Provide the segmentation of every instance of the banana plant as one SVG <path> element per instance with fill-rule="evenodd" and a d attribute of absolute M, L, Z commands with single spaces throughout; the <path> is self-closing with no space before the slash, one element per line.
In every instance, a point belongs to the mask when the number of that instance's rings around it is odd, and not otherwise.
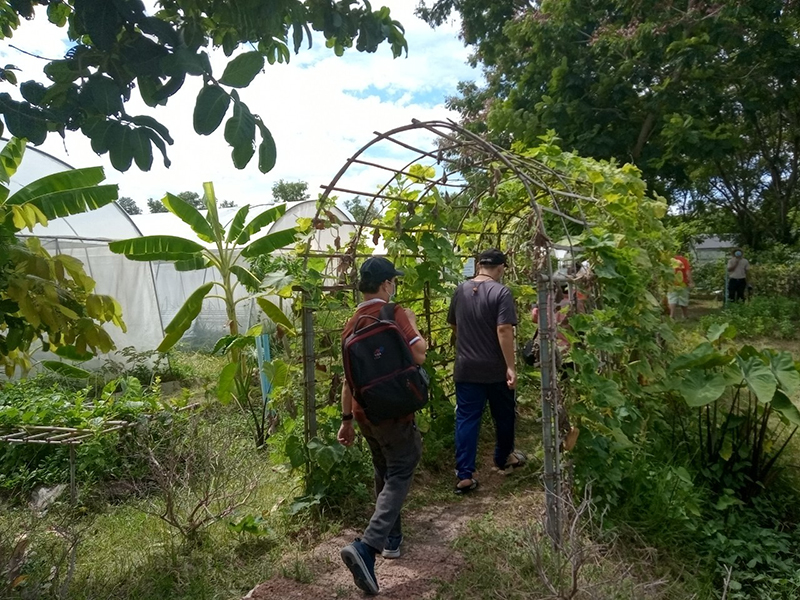
<path fill-rule="evenodd" d="M 268 254 L 285 247 L 295 241 L 299 232 L 294 228 L 271 233 L 254 240 L 254 236 L 285 214 L 286 205 L 275 206 L 247 221 L 250 205 L 245 205 L 239 209 L 229 224 L 223 225 L 219 219 L 217 200 L 212 182 L 205 182 L 204 187 L 204 200 L 207 211 L 205 217 L 193 206 L 177 196 L 169 193 L 161 200 L 167 209 L 192 228 L 199 239 L 212 246 L 208 247 L 196 241 L 174 236 L 145 236 L 109 243 L 110 250 L 136 261 L 170 261 L 179 272 L 215 268 L 219 279 L 204 284 L 191 293 L 181 308 L 165 329 L 165 337 L 156 350 L 166 352 L 179 341 L 200 313 L 204 299 L 215 298 L 224 301 L 230 334 L 223 339 L 232 348 L 227 354 L 229 361 L 220 374 L 217 389 L 220 400 L 226 401 L 233 397 L 242 408 L 253 417 L 257 445 L 263 444 L 264 434 L 257 415 L 264 411 L 256 410 L 251 394 L 250 377 L 252 368 L 241 346 L 232 342 L 239 338 L 252 337 L 251 331 L 241 335 L 236 315 L 236 306 L 242 302 L 255 299 L 268 318 L 289 331 L 293 331 L 293 324 L 280 308 L 266 297 L 268 292 L 257 277 L 241 261 Z M 254 291 L 251 295 L 235 296 L 239 285 Z"/>
<path fill-rule="evenodd" d="M 108 321 L 125 330 L 120 304 L 109 296 L 94 294 L 95 281 L 85 273 L 82 262 L 69 255 L 50 255 L 36 237 L 30 237 L 24 243 L 15 236 L 24 229 L 31 231 L 38 225 L 46 226 L 50 219 L 78 214 L 102 207 L 118 199 L 117 185 L 99 185 L 106 178 L 101 167 L 70 170 L 45 176 L 11 193 L 11 182 L 24 158 L 26 140 L 12 138 L 0 152 L 0 363 L 10 377 L 18 367 L 24 372 L 31 368 L 30 347 L 38 338 L 44 350 L 53 350 L 64 358 L 87 359 L 95 352 L 108 352 L 115 346 L 102 325 Z M 44 361 L 44 366 L 76 373 L 73 367 L 54 361 Z"/>

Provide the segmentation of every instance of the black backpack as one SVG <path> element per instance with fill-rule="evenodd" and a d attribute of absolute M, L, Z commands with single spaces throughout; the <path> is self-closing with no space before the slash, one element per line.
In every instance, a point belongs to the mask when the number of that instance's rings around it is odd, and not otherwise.
<path fill-rule="evenodd" d="M 395 304 L 387 303 L 381 310 L 379 316 L 363 315 L 356 320 L 353 331 L 343 342 L 343 361 L 346 380 L 355 398 L 364 411 L 370 422 L 376 424 L 383 420 L 404 417 L 420 409 L 427 403 L 429 379 L 427 373 L 414 362 L 410 348 L 400 329 L 394 320 Z"/>

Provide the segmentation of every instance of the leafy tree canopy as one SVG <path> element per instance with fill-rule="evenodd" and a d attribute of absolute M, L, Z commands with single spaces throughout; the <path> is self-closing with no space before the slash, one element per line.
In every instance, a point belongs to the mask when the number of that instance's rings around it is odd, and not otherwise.
<path fill-rule="evenodd" d="M 128 197 L 122 197 L 117 200 L 117 203 L 130 215 L 138 215 L 143 213 L 140 208 L 132 198 Z"/>
<path fill-rule="evenodd" d="M 150 197 L 147 201 L 147 205 L 150 213 L 163 213 L 168 212 L 166 208 L 160 200 L 156 200 Z"/>
<path fill-rule="evenodd" d="M 0 92 L 0 113 L 10 133 L 40 145 L 51 132 L 79 131 L 91 139 L 93 151 L 109 155 L 113 167 L 126 172 L 134 162 L 142 171 L 151 169 L 154 147 L 159 150 L 167 167 L 170 163 L 165 146 L 174 143 L 167 127 L 148 115 L 129 115 L 125 108 L 135 89 L 147 106 L 165 105 L 181 88 L 188 77 L 201 77 L 204 84 L 196 99 L 193 122 L 196 133 L 209 136 L 224 123 L 224 138 L 231 147 L 234 166 L 244 168 L 258 151 L 258 168 L 266 174 L 276 161 L 276 146 L 266 123 L 241 100 L 236 90 L 248 86 L 267 64 L 289 62 L 291 53 L 312 42 L 312 30 L 320 32 L 338 57 L 354 45 L 358 51 L 373 52 L 387 40 L 395 57 L 408 50 L 401 24 L 391 18 L 389 8 L 374 10 L 367 1 L 285 0 L 278 3 L 247 0 L 220 2 L 209 0 L 159 0 L 159 11 L 149 16 L 141 0 L 16 0 L 0 2 L 0 39 L 10 39 L 25 20 L 32 20 L 36 6 L 46 6 L 47 18 L 54 28 L 65 28 L 72 44 L 63 59 L 49 61 L 44 70 L 50 84 L 24 80 L 19 86 L 22 101 Z M 231 58 L 221 74 L 213 71 L 207 50 L 220 47 Z M 0 71 L 0 79 L 16 86 L 17 78 L 12 67 Z"/>
<path fill-rule="evenodd" d="M 273 185 L 272 190 L 273 199 L 277 202 L 286 203 L 302 201 L 309 199 L 308 190 L 308 184 L 302 181 L 294 182 L 288 182 L 281 179 Z"/>
<path fill-rule="evenodd" d="M 702 215 L 724 214 L 716 223 L 756 248 L 770 241 L 796 243 L 800 234 L 800 194 L 797 189 L 800 152 L 800 100 L 796 94 L 800 5 L 782 0 L 671 1 L 547 0 L 531 3 L 508 0 L 486 4 L 477 0 L 439 0 L 422 5 L 418 12 L 433 25 L 440 24 L 455 9 L 462 17 L 464 42 L 474 47 L 473 61 L 485 68 L 487 85 L 462 84 L 451 104 L 475 130 L 488 132 L 503 143 L 518 140 L 531 144 L 549 130 L 555 130 L 566 145 L 585 155 L 635 162 L 652 188 Z"/>

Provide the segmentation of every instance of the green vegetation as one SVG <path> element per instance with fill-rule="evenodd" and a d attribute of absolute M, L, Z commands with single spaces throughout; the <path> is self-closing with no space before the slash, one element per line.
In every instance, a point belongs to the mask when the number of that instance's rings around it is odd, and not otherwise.
<path fill-rule="evenodd" d="M 170 166 L 166 146 L 174 142 L 167 127 L 149 115 L 130 115 L 125 110 L 134 88 L 148 107 L 164 106 L 182 88 L 187 78 L 198 77 L 204 82 L 194 105 L 193 127 L 198 136 L 215 133 L 229 112 L 224 129 L 225 141 L 231 146 L 233 165 L 242 170 L 258 151 L 258 167 L 263 174 L 275 167 L 276 145 L 266 123 L 241 100 L 237 89 L 246 88 L 268 63 L 289 63 L 292 48 L 296 54 L 306 42 L 311 46 L 314 30 L 322 33 L 328 46 L 338 57 L 354 45 L 359 52 L 375 52 L 385 40 L 396 58 L 408 50 L 401 24 L 391 18 L 389 8 L 374 10 L 368 2 L 339 3 L 291 0 L 269 8 L 257 3 L 219 4 L 177 0 L 162 3 L 156 13 L 149 16 L 140 0 L 58 0 L 23 0 L 0 5 L 0 39 L 9 39 L 34 16 L 34 8 L 47 5 L 47 18 L 56 34 L 61 27 L 70 38 L 69 50 L 62 59 L 48 61 L 43 71 L 51 82 L 49 86 L 33 80 L 20 83 L 21 102 L 4 93 L 0 94 L 0 112 L 10 133 L 40 145 L 51 132 L 79 131 L 92 140 L 93 151 L 108 155 L 115 169 L 126 172 L 133 164 L 147 172 L 152 166 L 154 147 L 161 152 L 166 167 Z M 245 47 L 219 72 L 214 72 L 207 48 L 222 48 L 226 57 Z M 0 79 L 16 86 L 15 66 L 7 65 Z"/>

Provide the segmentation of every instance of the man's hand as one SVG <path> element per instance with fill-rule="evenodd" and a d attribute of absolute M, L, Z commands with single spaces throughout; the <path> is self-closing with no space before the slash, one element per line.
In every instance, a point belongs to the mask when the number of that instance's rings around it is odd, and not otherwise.
<path fill-rule="evenodd" d="M 355 433 L 352 420 L 342 421 L 337 437 L 337 439 L 340 444 L 346 447 L 352 446 L 355 438 Z"/>
<path fill-rule="evenodd" d="M 516 370 L 512 367 L 513 368 L 507 368 L 506 375 L 508 388 L 512 390 L 516 388 L 517 378 Z"/>

